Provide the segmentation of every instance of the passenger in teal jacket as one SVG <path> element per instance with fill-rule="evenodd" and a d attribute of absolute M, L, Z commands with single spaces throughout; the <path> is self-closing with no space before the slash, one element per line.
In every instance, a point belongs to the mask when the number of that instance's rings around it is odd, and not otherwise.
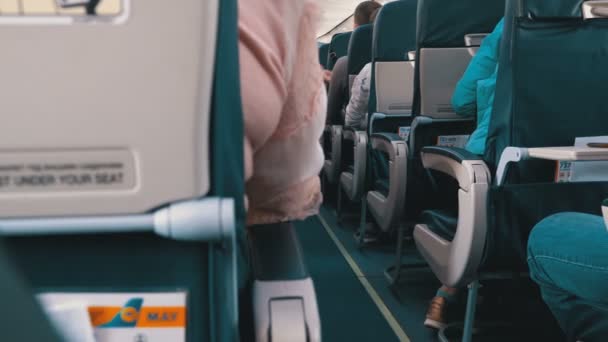
<path fill-rule="evenodd" d="M 489 124 L 493 106 L 495 92 L 498 64 L 499 48 L 503 30 L 503 19 L 496 26 L 492 33 L 483 40 L 479 49 L 467 68 L 462 78 L 457 84 L 452 100 L 452 105 L 456 113 L 462 116 L 471 117 L 477 114 L 477 127 L 471 136 L 466 146 L 467 151 L 480 155 L 484 154 Z M 424 325 L 428 327 L 440 329 L 446 326 L 447 322 L 446 308 L 453 301 L 459 289 L 442 286 L 432 300 L 428 308 Z"/>
<path fill-rule="evenodd" d="M 452 105 L 456 113 L 462 116 L 472 116 L 477 115 L 477 127 L 471 136 L 465 148 L 471 152 L 480 155 L 484 153 L 489 124 L 493 106 L 497 78 L 499 49 L 503 28 L 503 18 L 496 26 L 493 32 L 483 40 L 479 50 L 473 58 L 460 81 L 458 82 L 452 98 Z"/>

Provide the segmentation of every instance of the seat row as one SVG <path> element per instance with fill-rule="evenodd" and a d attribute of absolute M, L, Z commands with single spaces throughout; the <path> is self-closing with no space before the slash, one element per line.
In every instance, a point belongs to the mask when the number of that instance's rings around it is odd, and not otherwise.
<path fill-rule="evenodd" d="M 348 59 L 366 58 L 354 48 L 365 44 L 371 49 L 372 85 L 366 131 L 357 131 L 337 123 L 330 123 L 324 175 L 328 185 L 335 184 L 338 189 L 338 216 L 342 211 L 342 200 L 361 203 L 360 237 L 366 231 L 370 218 L 383 232 L 402 230 L 402 235 L 413 234 L 418 249 L 438 278 L 445 285 L 457 287 L 469 285 L 470 299 L 467 308 L 464 341 L 471 338 L 478 281 L 486 277 L 509 276 L 527 272 L 526 245 L 531 229 L 545 217 L 560 211 L 575 211 L 600 214 L 600 203 L 608 191 L 608 181 L 560 183 L 554 181 L 556 161 L 606 159 L 606 151 L 572 148 L 577 137 L 608 136 L 607 107 L 598 91 L 607 75 L 605 61 L 594 57 L 605 47 L 599 43 L 608 33 L 605 27 L 606 17 L 600 1 L 562 0 L 553 2 L 504 0 L 489 1 L 467 0 L 451 3 L 434 0 L 401 0 L 386 4 L 381 10 L 373 27 L 361 27 L 351 32 Z M 475 120 L 457 116 L 451 105 L 452 94 L 485 34 L 489 33 L 504 16 L 495 99 L 484 155 L 476 155 L 462 148 L 476 126 Z M 373 38 L 370 42 L 360 33 L 365 30 L 373 30 Z M 391 279 L 397 278 L 401 265 L 395 265 Z M 403 239 L 397 240 L 399 252 Z"/>

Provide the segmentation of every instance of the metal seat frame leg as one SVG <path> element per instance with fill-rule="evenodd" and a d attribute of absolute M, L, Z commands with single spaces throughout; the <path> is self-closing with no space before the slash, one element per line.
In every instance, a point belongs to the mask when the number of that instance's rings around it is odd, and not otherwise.
<path fill-rule="evenodd" d="M 478 292 L 480 285 L 478 279 L 468 285 L 468 292 L 466 310 L 465 315 L 465 319 L 463 329 L 462 342 L 471 342 L 473 334 L 475 320 L 476 308 L 478 297 Z M 438 333 L 438 339 L 442 342 L 450 342 L 446 335 L 446 330 L 461 325 L 457 323 L 449 325 L 444 328 L 440 329 Z"/>

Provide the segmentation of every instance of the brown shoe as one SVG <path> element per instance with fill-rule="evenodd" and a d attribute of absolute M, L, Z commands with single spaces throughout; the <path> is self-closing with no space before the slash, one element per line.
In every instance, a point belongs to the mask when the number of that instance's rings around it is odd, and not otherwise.
<path fill-rule="evenodd" d="M 445 297 L 436 296 L 431 301 L 427 311 L 426 318 L 424 325 L 429 328 L 440 329 L 444 328 L 447 324 L 446 316 L 447 302 Z"/>

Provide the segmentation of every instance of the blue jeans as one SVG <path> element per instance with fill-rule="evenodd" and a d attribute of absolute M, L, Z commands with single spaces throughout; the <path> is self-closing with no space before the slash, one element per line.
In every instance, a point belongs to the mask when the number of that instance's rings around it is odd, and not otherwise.
<path fill-rule="evenodd" d="M 543 299 L 554 315 L 570 341 L 581 340 L 586 342 L 593 341 L 608 341 L 608 232 L 601 216 L 577 213 L 561 213 L 549 217 L 540 222 L 532 231 L 528 243 L 528 262 L 532 279 L 539 284 Z"/>

